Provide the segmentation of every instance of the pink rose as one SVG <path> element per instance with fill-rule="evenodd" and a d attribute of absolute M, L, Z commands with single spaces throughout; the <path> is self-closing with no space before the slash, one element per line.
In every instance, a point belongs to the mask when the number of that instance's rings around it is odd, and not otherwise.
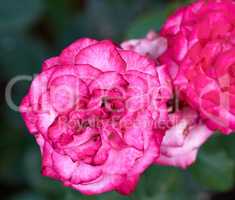
<path fill-rule="evenodd" d="M 142 55 L 148 56 L 154 59 L 158 58 L 161 55 L 166 51 L 167 47 L 167 41 L 164 37 L 160 37 L 157 32 L 153 31 L 151 31 L 147 34 L 146 38 L 137 39 L 133 39 L 126 41 L 124 41 L 121 45 L 122 48 L 127 50 L 131 50 L 136 52 Z"/>
<path fill-rule="evenodd" d="M 199 119 L 198 113 L 190 108 L 186 105 L 184 105 L 183 108 L 173 113 L 169 114 L 169 121 L 162 124 L 163 129 L 158 130 L 163 134 L 163 139 L 160 148 L 160 156 L 155 161 L 156 164 L 171 166 L 177 167 L 186 168 L 192 164 L 196 159 L 198 151 L 201 145 L 209 138 L 212 133 Z M 147 55 L 151 57 L 156 59 L 166 51 L 167 47 L 167 42 L 165 38 L 159 36 L 156 32 L 150 31 L 145 38 L 141 39 L 135 39 L 124 42 L 120 45 L 125 49 L 128 49 L 134 51 L 143 55 Z M 169 105 L 168 109 L 172 109 Z"/>
<path fill-rule="evenodd" d="M 191 165 L 196 159 L 198 151 L 201 145 L 212 135 L 212 131 L 208 129 L 205 125 L 200 122 L 199 118 L 197 113 L 191 109 L 187 107 L 170 115 L 170 121 L 168 126 L 171 126 L 166 129 L 162 142 L 160 149 L 160 157 L 157 158 L 155 163 L 157 164 L 178 167 L 180 167 L 184 169 Z"/>
<path fill-rule="evenodd" d="M 235 2 L 231 0 L 225 0 L 221 1 L 217 0 L 200 0 L 188 6 L 181 8 L 173 15 L 168 19 L 161 32 L 161 36 L 166 37 L 169 44 L 169 48 L 165 54 L 160 58 L 161 62 L 168 65 L 168 69 L 171 75 L 175 79 L 174 83 L 181 94 L 182 99 L 187 101 L 192 107 L 200 111 L 201 116 L 209 128 L 213 130 L 219 130 L 225 134 L 228 134 L 235 130 L 235 23 Z"/>
<path fill-rule="evenodd" d="M 43 175 L 62 181 L 65 185 L 76 189 L 85 194 L 98 194 L 109 191 L 115 190 L 123 194 L 129 194 L 134 190 L 140 176 L 146 168 L 150 166 L 159 155 L 159 148 L 161 137 L 156 130 L 155 124 L 168 120 L 166 103 L 171 95 L 171 85 L 165 70 L 164 66 L 157 68 L 154 61 L 136 53 L 118 48 L 110 41 L 98 41 L 90 39 L 80 39 L 67 48 L 58 56 L 45 61 L 42 72 L 34 79 L 28 94 L 23 100 L 20 109 L 28 129 L 35 137 L 40 146 L 42 157 L 42 171 Z"/>

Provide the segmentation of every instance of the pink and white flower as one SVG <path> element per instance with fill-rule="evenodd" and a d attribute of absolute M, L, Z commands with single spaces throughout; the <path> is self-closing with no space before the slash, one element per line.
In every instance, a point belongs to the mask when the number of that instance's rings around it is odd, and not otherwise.
<path fill-rule="evenodd" d="M 167 129 L 165 130 L 163 139 L 161 144 L 160 151 L 160 157 L 157 158 L 155 162 L 157 164 L 169 166 L 179 167 L 184 169 L 191 165 L 195 162 L 200 147 L 213 133 L 213 131 L 209 130 L 201 121 L 197 112 L 188 107 L 184 107 L 184 108 L 169 115 L 169 123 Z"/>
<path fill-rule="evenodd" d="M 20 110 L 29 130 L 35 137 L 40 147 L 42 156 L 42 171 L 43 175 L 62 181 L 65 185 L 76 189 L 85 194 L 98 194 L 109 191 L 114 190 L 126 195 L 133 191 L 141 175 L 159 156 L 161 137 L 154 125 L 168 120 L 167 103 L 172 94 L 171 84 L 164 66 L 156 67 L 155 61 L 128 50 L 122 50 L 109 41 L 98 41 L 85 38 L 75 42 L 65 49 L 59 56 L 49 59 L 44 62 L 42 71 L 33 81 L 28 94 L 23 99 Z"/>
<path fill-rule="evenodd" d="M 161 36 L 167 38 L 169 46 L 168 50 L 160 58 L 161 63 L 167 64 L 170 73 L 174 80 L 174 84 L 181 95 L 182 100 L 186 101 L 195 109 L 199 111 L 203 120 L 211 130 L 220 130 L 223 134 L 228 134 L 235 130 L 235 41 L 235 2 L 231 0 L 200 0 L 188 6 L 183 7 L 176 11 L 167 21 L 161 31 Z"/>
<path fill-rule="evenodd" d="M 122 48 L 127 50 L 131 50 L 136 52 L 142 55 L 152 57 L 150 58 L 156 59 L 160 56 L 166 51 L 167 47 L 167 40 L 163 37 L 159 36 L 159 35 L 157 32 L 153 31 L 149 31 L 145 38 L 135 39 L 131 39 L 123 42 L 121 45 Z"/>

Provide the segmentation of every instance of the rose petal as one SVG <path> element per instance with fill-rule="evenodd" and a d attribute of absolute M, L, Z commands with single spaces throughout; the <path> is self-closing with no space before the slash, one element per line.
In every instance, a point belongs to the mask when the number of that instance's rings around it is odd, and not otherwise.
<path fill-rule="evenodd" d="M 55 67 L 60 65 L 60 62 L 59 57 L 52 57 L 52 58 L 45 60 L 42 65 L 42 69 L 43 71 L 52 67 Z"/>
<path fill-rule="evenodd" d="M 131 51 L 122 50 L 121 49 L 120 54 L 126 63 L 127 64 L 127 68 L 126 71 L 132 70 L 136 70 L 137 71 L 142 72 L 155 76 L 156 74 L 156 65 L 154 61 L 144 56 L 142 56 L 136 53 Z"/>
<path fill-rule="evenodd" d="M 78 64 L 88 64 L 104 72 L 109 71 L 124 72 L 126 65 L 125 63 L 119 54 L 118 50 L 116 48 L 112 42 L 108 41 L 103 41 L 82 50 L 77 54 L 75 63 Z"/>
<path fill-rule="evenodd" d="M 75 64 L 75 59 L 77 54 L 83 49 L 89 46 L 96 44 L 99 41 L 87 38 L 81 38 L 83 39 L 79 39 L 73 43 L 68 47 L 65 49 L 64 49 L 59 58 L 61 64 L 64 65 L 71 64 Z"/>

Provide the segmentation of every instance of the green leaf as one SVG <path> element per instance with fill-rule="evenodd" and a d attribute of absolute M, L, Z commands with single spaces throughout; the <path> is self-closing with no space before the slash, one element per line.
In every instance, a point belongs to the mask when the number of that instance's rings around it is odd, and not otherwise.
<path fill-rule="evenodd" d="M 22 34 L 2 34 L 0 40 L 0 56 L 1 72 L 5 77 L 6 78 L 11 78 L 16 75 L 24 75 L 29 74 L 27 75 L 33 74 L 39 72 L 41 65 L 42 61 L 48 56 L 48 52 L 45 46 L 41 42 L 26 36 Z"/>
<path fill-rule="evenodd" d="M 223 147 L 227 153 L 229 157 L 235 161 L 235 135 L 234 133 L 228 136 L 225 136 L 221 134 L 219 140 L 220 138 L 221 144 L 222 142 Z"/>
<path fill-rule="evenodd" d="M 224 191 L 228 190 L 232 188 L 234 183 L 234 170 L 235 164 L 233 160 L 229 158 L 227 154 L 222 150 L 224 149 L 219 149 L 219 151 L 215 152 L 216 151 L 212 152 L 206 151 L 203 148 L 199 154 L 196 164 L 194 164 L 190 170 L 195 180 L 196 180 L 202 185 L 211 190 L 220 191 Z"/>
<path fill-rule="evenodd" d="M 15 195 L 11 198 L 9 199 L 12 200 L 46 200 L 45 197 L 44 197 L 40 194 L 30 192 L 26 192 L 24 193 L 23 193 Z"/>
<path fill-rule="evenodd" d="M 72 38 L 81 36 L 92 37 L 102 39 L 107 38 L 111 38 L 114 40 L 121 40 L 123 35 L 126 31 L 130 25 L 137 13 L 142 9 L 142 5 L 146 3 L 141 0 L 121 0 L 117 1 L 103 0 L 91 0 L 86 2 L 86 6 L 83 12 L 78 15 L 77 17 L 72 19 L 72 23 L 68 23 L 68 26 L 64 33 L 65 36 Z"/>
<path fill-rule="evenodd" d="M 73 20 L 73 15 L 74 13 L 71 7 L 70 3 L 71 3 L 70 1 L 60 0 L 48 0 L 45 2 L 47 2 L 46 6 L 47 8 L 47 12 L 49 19 L 50 23 L 53 27 L 57 33 L 59 33 L 64 30 L 67 24 L 72 20 Z M 59 19 L 58 21 L 58 17 L 59 15 Z"/>
<path fill-rule="evenodd" d="M 43 10 L 43 0 L 9 0 L 5 1 L 1 0 L 0 13 L 0 32 L 3 31 L 16 30 L 25 28 L 39 17 Z"/>
<path fill-rule="evenodd" d="M 60 198 L 62 200 L 97 200 L 97 197 L 95 196 L 89 196 L 83 195 L 78 191 L 72 189 L 68 189 L 65 194 L 64 197 Z"/>
<path fill-rule="evenodd" d="M 139 17 L 130 27 L 127 33 L 127 38 L 135 38 L 144 37 L 149 30 L 152 29 L 159 30 L 161 26 L 166 18 L 164 12 L 165 11 L 158 11 L 154 10 L 146 15 Z"/>
<path fill-rule="evenodd" d="M 22 173 L 23 169 L 23 165 L 22 161 L 23 153 L 25 147 L 28 141 L 24 134 L 23 133 L 19 133 L 19 130 L 15 130 L 10 127 L 4 127 L 4 129 L 2 123 L 0 127 L 1 137 L 0 148 L 1 152 L 0 169 L 0 180 L 4 183 L 6 182 L 7 184 L 12 185 L 24 185 L 25 178 Z"/>
<path fill-rule="evenodd" d="M 159 31 L 162 26 L 170 13 L 184 3 L 177 2 L 175 3 L 167 4 L 167 6 L 164 6 L 160 4 L 156 7 L 143 15 L 137 18 L 128 30 L 127 34 L 127 38 L 135 38 L 144 37 L 149 30 L 153 29 Z"/>
<path fill-rule="evenodd" d="M 129 197 L 125 196 L 123 196 L 115 192 L 109 192 L 111 193 L 107 193 L 102 195 L 97 196 L 97 198 L 95 199 L 100 200 L 129 200 Z"/>
<path fill-rule="evenodd" d="M 190 193 L 191 189 L 187 186 L 188 184 L 188 180 L 186 184 L 185 179 L 185 173 L 180 170 L 175 168 L 167 167 L 153 166 L 145 172 L 145 173 L 141 179 L 137 190 L 133 195 L 133 199 L 146 200 L 173 200 L 171 199 L 177 200 L 196 199 L 198 190 L 193 191 L 194 197 L 192 197 Z"/>
<path fill-rule="evenodd" d="M 128 1 L 124 0 L 115 1 L 105 0 L 96 1 L 98 0 L 90 0 L 88 2 L 86 11 L 87 19 L 90 20 L 90 24 L 92 24 L 93 28 L 95 27 L 97 32 L 102 36 L 105 37 L 117 37 L 117 35 L 123 34 L 123 30 L 125 30 L 128 26 L 132 18 L 135 14 L 138 9 L 137 6 L 142 3 L 140 3 L 135 0 Z"/>
<path fill-rule="evenodd" d="M 41 175 L 41 160 L 40 156 L 39 147 L 38 149 L 34 143 L 34 146 L 28 149 L 29 150 L 25 153 L 24 164 L 24 173 L 26 177 L 26 179 L 31 188 L 40 193 L 46 194 L 48 196 L 55 199 L 55 198 L 59 198 L 64 195 L 66 190 L 70 189 L 65 187 L 60 182 L 55 180 L 44 177 Z"/>

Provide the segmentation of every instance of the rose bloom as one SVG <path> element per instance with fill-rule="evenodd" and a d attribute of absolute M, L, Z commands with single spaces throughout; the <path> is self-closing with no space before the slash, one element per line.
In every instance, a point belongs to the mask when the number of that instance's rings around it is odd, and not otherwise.
<path fill-rule="evenodd" d="M 167 41 L 164 37 L 160 37 L 158 33 L 154 31 L 149 31 L 145 38 L 135 39 L 131 39 L 123 42 L 121 45 L 122 48 L 127 50 L 131 50 L 136 52 L 142 55 L 148 56 L 152 58 L 152 59 L 156 59 L 157 58 L 165 52 L 167 48 Z"/>
<path fill-rule="evenodd" d="M 199 111 L 203 120 L 211 130 L 219 130 L 225 134 L 231 133 L 235 128 L 235 22 L 235 2 L 231 0 L 225 0 L 221 1 L 217 0 L 200 0 L 188 6 L 179 9 L 168 19 L 161 31 L 161 36 L 166 37 L 168 41 L 169 47 L 165 54 L 159 58 L 162 63 L 167 64 L 169 72 L 174 79 L 174 83 L 183 100 L 187 101 L 193 108 Z"/>
<path fill-rule="evenodd" d="M 167 122 L 165 122 L 159 126 L 159 133 L 161 133 L 163 138 L 160 148 L 160 155 L 155 161 L 155 163 L 161 165 L 179 167 L 184 169 L 191 165 L 195 162 L 200 146 L 212 135 L 212 131 L 209 130 L 201 121 L 197 112 L 185 105 L 182 107 L 176 109 L 172 107 L 179 107 L 179 105 L 169 105 L 168 107 L 169 113 Z M 167 41 L 164 37 L 160 37 L 157 32 L 150 31 L 145 38 L 139 39 L 134 39 L 126 41 L 121 44 L 122 48 L 127 49 L 134 51 L 143 55 L 149 56 L 156 59 L 166 51 L 167 47 Z M 179 103 L 175 97 L 176 102 L 173 104 L 177 104 Z M 170 113 L 170 110 L 175 110 L 174 112 Z"/>
<path fill-rule="evenodd" d="M 212 135 L 213 131 L 209 130 L 201 121 L 197 112 L 186 106 L 173 113 L 169 114 L 169 122 L 168 127 L 166 127 L 160 149 L 160 157 L 157 158 L 155 162 L 156 164 L 170 166 L 179 167 L 184 169 L 191 165 L 195 162 L 200 146 Z"/>
<path fill-rule="evenodd" d="M 183 101 L 183 106 L 178 105 L 182 103 L 177 98 L 172 96 L 172 99 L 167 102 L 175 101 L 171 103 L 175 105 L 168 105 L 169 114 L 168 115 L 168 121 L 161 125 L 159 130 L 162 134 L 163 139 L 160 148 L 160 156 L 154 162 L 159 165 L 179 167 L 184 169 L 191 165 L 195 162 L 200 146 L 212 135 L 212 131 L 207 128 L 202 122 L 197 112 L 192 109 L 187 105 Z M 128 49 L 134 51 L 143 55 L 147 55 L 151 57 L 156 59 L 166 51 L 167 47 L 167 42 L 165 38 L 159 36 L 157 32 L 149 31 L 146 38 L 138 39 L 133 39 L 126 41 L 121 44 L 124 49 Z"/>
<path fill-rule="evenodd" d="M 85 194 L 91 195 L 115 190 L 123 194 L 129 194 L 134 190 L 140 176 L 146 168 L 150 166 L 159 155 L 161 136 L 154 125 L 160 121 L 167 121 L 167 102 L 171 95 L 171 85 L 164 66 L 156 68 L 154 61 L 131 51 L 120 49 L 110 41 L 100 41 L 84 38 L 75 42 L 68 47 L 57 57 L 49 59 L 44 62 L 42 72 L 33 80 L 30 90 L 21 103 L 20 110 L 29 130 L 35 137 L 40 147 L 42 156 L 42 174 L 61 181 L 66 185 L 78 190 Z"/>

